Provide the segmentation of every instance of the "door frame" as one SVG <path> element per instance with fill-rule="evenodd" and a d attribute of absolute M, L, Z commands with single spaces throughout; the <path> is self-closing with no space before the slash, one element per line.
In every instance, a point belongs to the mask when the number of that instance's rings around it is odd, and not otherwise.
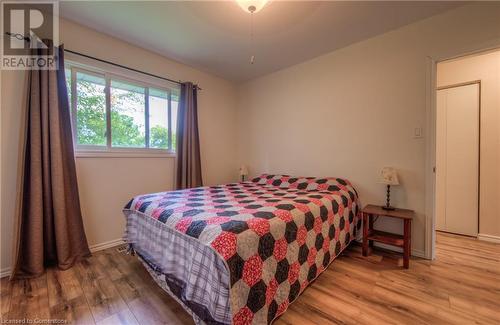
<path fill-rule="evenodd" d="M 474 80 L 470 81 L 452 84 L 439 87 L 436 87 L 436 99 L 437 97 L 437 91 L 455 88 L 472 85 L 478 85 L 478 121 L 478 163 L 477 178 L 478 176 L 477 201 L 478 204 L 477 209 L 477 236 L 470 236 L 476 239 L 479 234 L 480 220 L 480 208 L 481 178 L 480 180 L 481 172 L 481 114 L 482 108 L 481 110 L 482 99 L 481 101 L 482 93 L 482 85 L 481 80 Z M 437 124 L 436 126 L 436 132 L 437 130 Z M 434 170 L 434 176 L 435 174 L 435 168 Z M 436 112 L 437 115 L 437 109 Z"/>
<path fill-rule="evenodd" d="M 500 49 L 500 44 L 495 41 L 493 45 L 462 53 L 457 55 L 445 57 L 427 56 L 426 63 L 426 94 L 425 121 L 426 129 L 424 133 L 426 135 L 425 146 L 425 214 L 425 258 L 430 259 L 435 259 L 435 253 L 436 236 L 435 225 L 436 221 L 435 204 L 435 188 L 436 182 L 434 169 L 436 161 L 436 126 L 437 70 L 437 64 L 441 62 L 477 54 L 481 54 Z"/>

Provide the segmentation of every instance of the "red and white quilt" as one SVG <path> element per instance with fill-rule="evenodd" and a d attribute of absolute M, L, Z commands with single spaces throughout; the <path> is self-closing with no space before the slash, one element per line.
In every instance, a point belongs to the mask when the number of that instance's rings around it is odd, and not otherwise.
<path fill-rule="evenodd" d="M 162 275 L 168 290 L 187 308 L 196 319 L 208 324 L 263 324 L 270 323 L 287 309 L 288 305 L 295 300 L 310 282 L 314 280 L 355 237 L 360 224 L 358 216 L 359 206 L 357 193 L 348 180 L 337 178 L 299 178 L 282 175 L 263 175 L 249 182 L 246 182 L 137 196 L 128 203 L 124 210 L 127 217 L 127 227 L 126 238 L 130 245 L 155 272 Z"/>

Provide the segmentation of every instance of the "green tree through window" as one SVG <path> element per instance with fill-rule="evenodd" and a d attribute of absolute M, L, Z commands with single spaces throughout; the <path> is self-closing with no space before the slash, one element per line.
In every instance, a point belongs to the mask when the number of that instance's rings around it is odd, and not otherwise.
<path fill-rule="evenodd" d="M 106 104 L 105 87 L 105 79 L 88 75 L 83 77 L 77 77 L 76 94 L 77 101 L 76 120 L 76 137 L 78 145 L 107 146 Z M 141 125 L 134 117 L 144 114 L 144 93 L 129 91 L 111 91 L 111 124 L 112 128 L 111 139 L 113 146 L 137 147 L 142 148 L 146 147 L 145 140 L 145 125 Z M 149 148 L 168 149 L 168 138 L 169 134 L 166 121 L 161 125 L 157 123 L 151 126 L 149 132 Z M 71 73 L 66 73 L 69 98 L 71 102 Z M 172 146 L 175 146 L 175 134 L 172 134 Z M 150 122 L 152 113 L 150 110 Z"/>

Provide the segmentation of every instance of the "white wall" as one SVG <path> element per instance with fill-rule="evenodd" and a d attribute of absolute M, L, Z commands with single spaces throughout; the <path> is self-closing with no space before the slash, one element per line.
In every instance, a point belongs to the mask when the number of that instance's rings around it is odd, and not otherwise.
<path fill-rule="evenodd" d="M 414 128 L 423 127 L 425 136 L 428 132 L 426 121 L 430 84 L 429 58 L 440 59 L 500 44 L 500 7 L 498 3 L 468 5 L 424 20 L 246 83 L 239 88 L 238 118 L 239 122 L 239 161 L 248 164 L 253 174 L 265 172 L 298 175 L 337 176 L 349 178 L 359 191 L 363 204 L 374 203 L 383 204 L 385 197 L 385 187 L 377 183 L 378 172 L 382 166 L 393 166 L 399 170 L 402 185 L 393 189 L 393 203 L 397 206 L 416 210 L 417 216 L 412 228 L 414 253 L 423 255 L 425 248 L 425 228 L 430 225 L 430 216 L 426 216 L 426 185 L 425 180 L 426 138 L 414 138 Z M 402 230 L 398 224 L 379 222 L 376 226 L 389 230 Z"/>
<path fill-rule="evenodd" d="M 437 67 L 437 87 L 446 86 L 477 80 L 481 80 L 480 137 L 480 169 L 479 234 L 492 236 L 500 240 L 500 117 L 500 49 L 483 54 L 471 56 L 439 63 Z"/>
<path fill-rule="evenodd" d="M 209 185 L 229 182 L 237 180 L 235 125 L 236 117 L 236 97 L 235 86 L 230 82 L 168 59 L 156 54 L 63 19 L 60 24 L 60 38 L 67 48 L 127 66 L 177 80 L 192 81 L 199 84 L 203 89 L 199 94 L 199 121 L 203 175 L 205 184 Z M 130 198 L 137 194 L 173 189 L 174 158 L 111 158 L 77 157 L 77 170 L 85 228 L 90 245 L 98 245 L 121 237 L 124 229 L 124 220 L 121 210 Z M 2 167 L 1 248 L 1 270 L 8 268 L 11 262 L 13 222 L 16 198 L 16 184 L 21 126 L 21 118 L 25 97 L 25 73 L 17 71 L 2 71 L 1 79 L 1 147 Z"/>

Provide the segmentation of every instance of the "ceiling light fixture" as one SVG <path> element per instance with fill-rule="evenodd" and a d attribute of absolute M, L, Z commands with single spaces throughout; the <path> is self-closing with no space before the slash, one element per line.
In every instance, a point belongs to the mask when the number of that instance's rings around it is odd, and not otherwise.
<path fill-rule="evenodd" d="M 246 12 L 251 14 L 259 12 L 269 1 L 270 0 L 236 0 L 236 1 L 241 8 Z"/>
<path fill-rule="evenodd" d="M 253 51 L 253 42 L 254 34 L 253 19 L 253 15 L 259 11 L 266 5 L 269 0 L 236 0 L 236 1 L 241 8 L 246 12 L 251 14 L 250 21 L 250 47 L 252 53 Z M 255 61 L 255 55 L 251 54 L 249 62 L 253 65 Z"/>

